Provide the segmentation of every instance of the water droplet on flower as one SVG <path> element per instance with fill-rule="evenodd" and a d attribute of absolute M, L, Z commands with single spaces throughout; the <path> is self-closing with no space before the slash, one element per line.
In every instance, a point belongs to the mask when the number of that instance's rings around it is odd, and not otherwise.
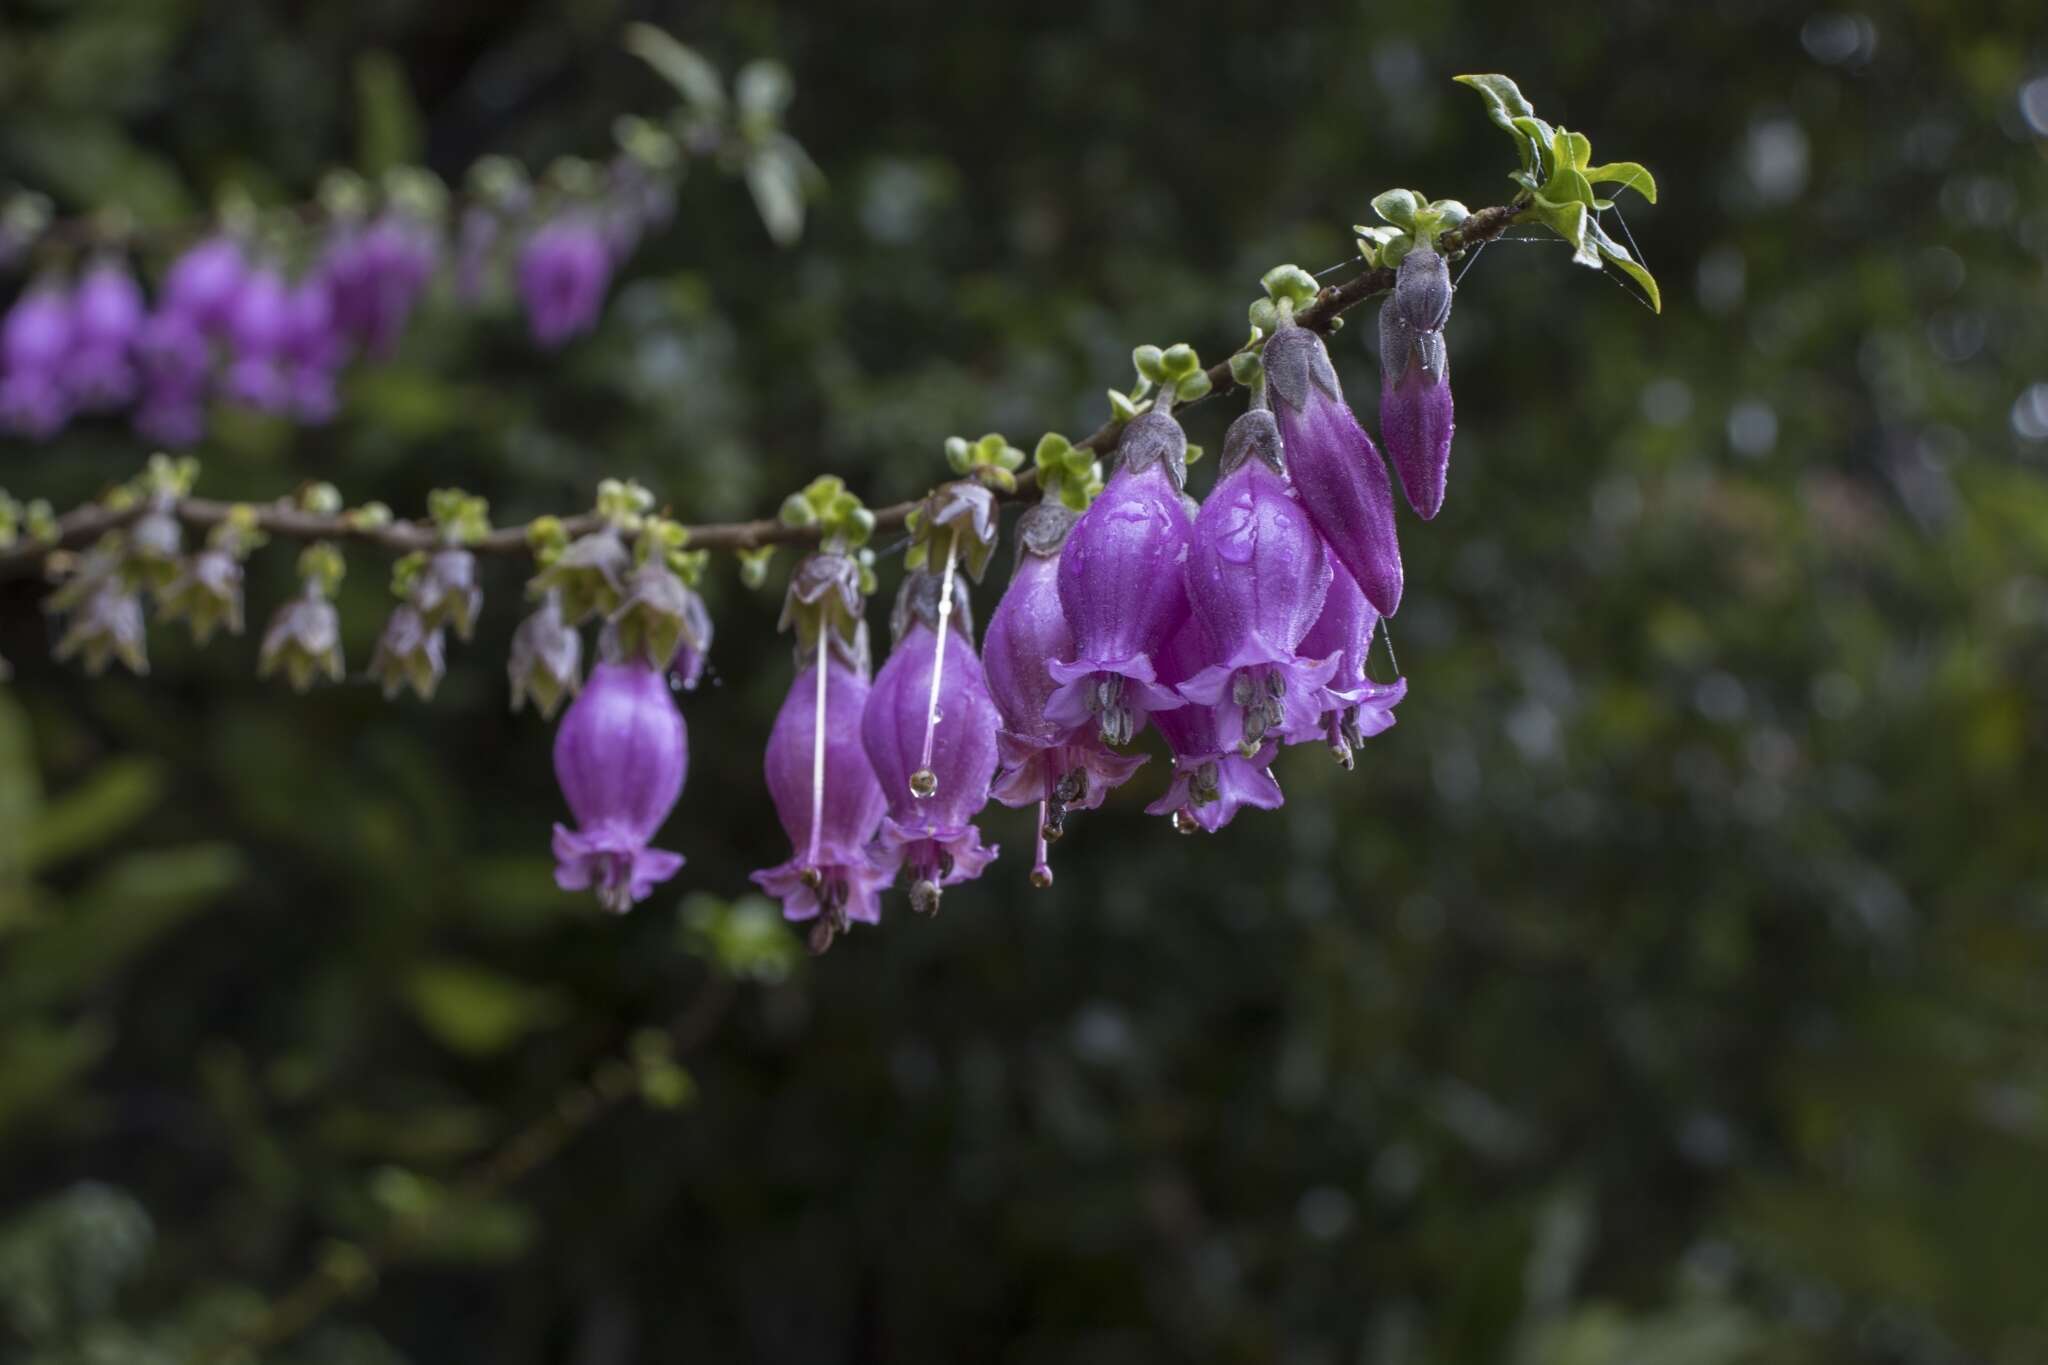
<path fill-rule="evenodd" d="M 1177 810 L 1172 813 L 1171 821 L 1173 829 L 1178 833 L 1185 835 L 1196 833 L 1199 828 L 1198 824 L 1183 810 Z"/>
<path fill-rule="evenodd" d="M 1041 864 L 1031 869 L 1030 878 L 1032 886 L 1039 889 L 1046 889 L 1052 887 L 1054 878 L 1051 869 L 1045 865 Z"/>
<path fill-rule="evenodd" d="M 920 768 L 910 776 L 909 786 L 913 796 L 921 799 L 933 797 L 939 788 L 936 774 L 930 768 Z"/>
<path fill-rule="evenodd" d="M 937 882 L 926 879 L 920 879 L 912 884 L 910 891 L 910 900 L 913 911 L 926 915 L 935 915 L 939 909 L 942 892 Z"/>

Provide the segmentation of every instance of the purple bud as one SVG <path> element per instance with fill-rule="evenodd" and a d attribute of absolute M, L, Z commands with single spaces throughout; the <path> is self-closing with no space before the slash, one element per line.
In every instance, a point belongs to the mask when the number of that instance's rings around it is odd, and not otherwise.
<path fill-rule="evenodd" d="M 137 384 L 134 352 L 145 320 L 146 304 L 140 287 L 125 265 L 112 258 L 103 258 L 92 265 L 80 281 L 73 299 L 74 329 L 65 379 L 76 402 L 86 410 L 104 410 L 124 405 L 133 398 Z"/>
<path fill-rule="evenodd" d="M 1312 734 L 1320 713 L 1319 696 L 1336 666 L 1335 658 L 1304 657 L 1297 647 L 1321 610 L 1332 575 L 1322 542 L 1283 477 L 1277 424 L 1269 412 L 1255 408 L 1242 415 L 1227 432 L 1220 479 L 1196 521 L 1186 575 L 1192 610 L 1206 642 L 1206 666 L 1179 686 L 1180 694 L 1195 705 L 1217 708 L 1220 743 L 1255 753 L 1268 735 L 1283 740 Z"/>
<path fill-rule="evenodd" d="M 231 237 L 219 235 L 199 241 L 179 256 L 170 267 L 163 284 L 160 310 L 180 314 L 203 332 L 224 330 L 247 269 L 242 247 Z"/>
<path fill-rule="evenodd" d="M 1165 795 L 1147 807 L 1148 813 L 1170 815 L 1177 830 L 1189 834 L 1198 828 L 1212 833 L 1229 823 L 1243 805 L 1275 810 L 1283 804 L 1282 792 L 1269 767 L 1279 745 L 1270 738 L 1249 757 L 1222 737 L 1225 707 L 1191 705 L 1155 716 L 1154 721 L 1173 754 L 1173 779 Z M 1181 684 L 1205 666 L 1206 635 L 1199 623 L 1191 618 L 1169 644 L 1162 659 L 1163 676 Z"/>
<path fill-rule="evenodd" d="M 1395 528 L 1391 481 L 1379 453 L 1343 399 L 1340 383 L 1320 337 L 1307 328 L 1286 324 L 1265 345 L 1263 363 L 1293 485 L 1330 552 L 1348 570 L 1377 610 L 1390 617 L 1398 607 L 1402 589 L 1402 571 Z"/>
<path fill-rule="evenodd" d="M 1005 727 L 997 737 L 1002 770 L 991 795 L 1011 807 L 1041 806 L 1039 842 L 1059 835 L 1068 809 L 1096 809 L 1111 790 L 1128 780 L 1146 760 L 1146 755 L 1120 755 L 1104 747 L 1094 726 L 1069 729 L 1047 718 L 1046 707 L 1057 687 L 1048 666 L 1072 659 L 1075 648 L 1060 605 L 1057 580 L 1060 554 L 1079 515 L 1057 502 L 1043 502 L 1025 513 L 1018 523 L 1018 562 L 1002 600 L 989 624 L 981 651 L 988 687 Z M 1041 849 L 1033 872 L 1043 870 L 1045 859 Z"/>
<path fill-rule="evenodd" d="M 1170 415 L 1152 411 L 1129 422 L 1120 441 L 1118 470 L 1069 535 L 1057 571 L 1058 596 L 1075 645 L 1074 659 L 1050 665 L 1051 678 L 1060 685 L 1048 702 L 1046 715 L 1069 729 L 1094 725 L 1106 744 L 1122 745 L 1144 726 L 1146 715 L 1180 705 L 1182 699 L 1158 682 L 1154 658 L 1189 612 L 1182 577 L 1192 526 L 1180 494 L 1185 478 L 1185 435 Z"/>
<path fill-rule="evenodd" d="M 1447 353 L 1442 332 L 1451 308 L 1453 286 L 1443 257 L 1420 246 L 1401 259 L 1394 291 L 1380 312 L 1381 435 L 1411 505 L 1425 521 L 1436 516 L 1443 502 L 1454 422 Z"/>
<path fill-rule="evenodd" d="M 62 429 L 72 410 L 64 370 L 74 334 L 72 299 L 60 285 L 48 281 L 34 284 L 18 298 L 0 326 L 0 366 L 4 366 L 4 377 L 0 377 L 0 417 L 12 431 L 37 439 L 46 439 Z"/>
<path fill-rule="evenodd" d="M 1324 731 L 1333 752 L 1346 767 L 1351 766 L 1351 749 L 1394 724 L 1393 707 L 1406 695 L 1406 678 L 1384 685 L 1368 677 L 1365 664 L 1380 620 L 1346 570 L 1336 565 L 1321 614 L 1302 642 L 1301 652 L 1305 657 L 1336 656 L 1337 667 L 1320 695 Z"/>
<path fill-rule="evenodd" d="M 877 867 L 890 874 L 906 863 L 912 876 L 912 908 L 927 912 L 937 909 L 939 888 L 974 878 L 999 854 L 996 846 L 983 846 L 973 819 L 987 801 L 997 759 L 995 734 L 1001 723 L 973 648 L 964 583 L 956 583 L 956 605 L 946 632 L 938 702 L 939 716 L 927 772 L 937 781 L 930 795 L 913 795 L 913 774 L 925 771 L 924 752 L 933 670 L 938 660 L 939 576 L 918 570 L 906 578 L 895 609 L 895 647 L 877 677 L 863 713 L 862 741 L 888 803 L 877 852 Z"/>
<path fill-rule="evenodd" d="M 522 248 L 518 263 L 518 281 L 533 337 L 540 346 L 552 348 L 593 327 L 599 315 L 610 280 L 612 260 L 602 229 L 588 214 L 576 213 L 550 220 L 531 235 Z"/>
<path fill-rule="evenodd" d="M 859 735 L 871 688 L 864 671 L 835 648 L 827 647 L 822 724 L 819 728 L 819 669 L 814 659 L 796 675 L 771 731 L 764 763 L 764 778 L 795 855 L 782 865 L 754 872 L 751 879 L 783 903 L 785 917 L 792 921 L 822 920 L 812 938 L 820 949 L 850 922 L 879 923 L 879 893 L 893 878 L 893 869 L 879 869 L 867 852 L 888 807 Z M 822 732 L 822 755 L 816 742 Z"/>
<path fill-rule="evenodd" d="M 597 889 L 598 901 L 607 909 L 621 913 L 650 895 L 654 886 L 674 876 L 685 860 L 678 854 L 648 846 L 682 793 L 688 765 L 687 729 L 660 671 L 641 662 L 599 663 L 558 726 L 553 760 L 559 785 L 578 825 L 574 830 L 556 823 L 553 838 L 557 883 L 563 890 Z"/>
<path fill-rule="evenodd" d="M 530 695 L 543 717 L 551 717 L 562 696 L 575 692 L 580 684 L 581 635 L 565 621 L 558 593 L 547 592 L 539 608 L 516 628 L 507 660 L 512 709 L 516 712 Z"/>

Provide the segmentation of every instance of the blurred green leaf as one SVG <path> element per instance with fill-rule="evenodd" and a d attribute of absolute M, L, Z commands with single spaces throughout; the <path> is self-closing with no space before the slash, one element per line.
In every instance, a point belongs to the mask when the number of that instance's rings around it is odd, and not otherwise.
<path fill-rule="evenodd" d="M 164 765 L 153 759 L 132 756 L 112 759 L 99 766 L 77 787 L 56 797 L 26 829 L 20 863 L 29 871 L 62 862 L 110 842 L 161 802 L 165 783 Z"/>
<path fill-rule="evenodd" d="M 374 178 L 392 169 L 420 162 L 424 151 L 423 120 L 401 63 L 388 51 L 372 50 L 356 58 L 355 71 L 358 170 Z"/>
<path fill-rule="evenodd" d="M 474 964 L 442 960 L 421 965 L 406 978 L 406 995 L 421 1022 L 445 1045 L 456 1051 L 479 1056 L 503 1050 L 525 1034 L 552 1026 L 566 1014 L 566 1002 L 553 990 L 532 986 Z"/>

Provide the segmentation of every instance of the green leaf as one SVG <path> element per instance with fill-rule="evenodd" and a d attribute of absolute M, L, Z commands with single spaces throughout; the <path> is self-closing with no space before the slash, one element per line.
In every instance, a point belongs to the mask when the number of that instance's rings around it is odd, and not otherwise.
<path fill-rule="evenodd" d="M 1454 77 L 1455 81 L 1479 92 L 1487 104 L 1490 116 L 1496 124 L 1513 132 L 1512 117 L 1534 115 L 1534 110 L 1512 79 L 1500 74 L 1467 74 Z"/>
<path fill-rule="evenodd" d="M 161 801 L 164 782 L 163 765 L 142 757 L 114 759 L 98 767 L 80 786 L 51 801 L 27 830 L 21 855 L 23 868 L 32 871 L 107 844 Z"/>
<path fill-rule="evenodd" d="M 801 236 L 805 216 L 801 166 L 789 156 L 780 144 L 772 144 L 748 156 L 745 166 L 745 179 L 768 234 L 779 246 L 790 246 Z"/>
<path fill-rule="evenodd" d="M 1585 177 L 1594 185 L 1615 184 L 1624 189 L 1633 189 L 1647 201 L 1653 204 L 1657 202 L 1657 189 L 1655 180 L 1646 168 L 1635 162 L 1622 161 L 1584 168 Z"/>
<path fill-rule="evenodd" d="M 423 151 L 422 117 L 400 62 L 388 51 L 372 50 L 358 57 L 354 71 L 356 100 L 358 169 L 370 176 L 380 176 L 393 168 L 418 162 Z"/>
<path fill-rule="evenodd" d="M 555 991 L 535 987 L 474 964 L 446 961 L 423 965 L 412 972 L 405 984 L 406 997 L 423 1024 L 442 1043 L 457 1052 L 478 1056 L 500 1051 L 526 1033 L 552 1025 L 566 1013 L 562 999 Z"/>
<path fill-rule="evenodd" d="M 1570 132 L 1563 134 L 1568 141 L 1568 164 L 1575 169 L 1582 169 L 1589 164 L 1591 155 L 1590 139 L 1582 133 Z"/>
<path fill-rule="evenodd" d="M 1415 217 L 1419 204 L 1417 196 L 1411 191 L 1404 189 L 1393 189 L 1381 193 L 1372 200 L 1372 206 L 1382 219 L 1400 228 L 1411 230 L 1415 227 Z"/>
<path fill-rule="evenodd" d="M 1183 403 L 1190 403 L 1208 394 L 1212 388 L 1212 382 L 1205 370 L 1197 370 L 1192 374 L 1179 380 L 1176 387 L 1176 401 Z"/>
<path fill-rule="evenodd" d="M 1653 311 L 1661 314 L 1661 294 L 1652 274 L 1623 246 L 1607 234 L 1596 218 L 1588 217 L 1588 235 L 1599 256 L 1622 271 L 1641 286 Z"/>
<path fill-rule="evenodd" d="M 780 63 L 769 60 L 757 60 L 747 64 L 737 74 L 735 84 L 736 101 L 743 118 L 770 123 L 778 119 L 793 99 L 794 89 L 789 70 Z"/>
<path fill-rule="evenodd" d="M 1144 344 L 1133 349 L 1132 360 L 1136 373 L 1141 377 L 1156 383 L 1164 380 L 1166 376 L 1163 366 L 1164 353 L 1160 347 L 1150 344 Z"/>
<path fill-rule="evenodd" d="M 707 114 L 722 114 L 727 106 L 723 83 L 715 67 L 694 51 L 653 25 L 635 22 L 627 26 L 624 43 L 627 50 L 647 63 L 671 84 L 693 110 Z"/>

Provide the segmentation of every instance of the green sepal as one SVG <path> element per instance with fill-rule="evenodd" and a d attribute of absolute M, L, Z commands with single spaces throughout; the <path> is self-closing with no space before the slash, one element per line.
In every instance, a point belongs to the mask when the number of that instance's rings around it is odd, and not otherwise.
<path fill-rule="evenodd" d="M 751 589 L 758 589 L 765 586 L 776 546 L 766 545 L 750 549 L 741 549 L 735 552 L 740 564 L 740 577 L 743 585 Z"/>

